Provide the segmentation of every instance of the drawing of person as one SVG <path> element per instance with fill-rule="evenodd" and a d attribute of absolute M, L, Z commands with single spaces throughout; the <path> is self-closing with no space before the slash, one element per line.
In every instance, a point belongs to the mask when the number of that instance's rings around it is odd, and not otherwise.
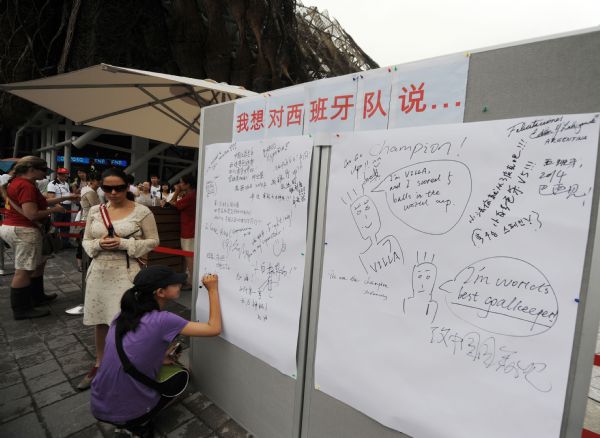
<path fill-rule="evenodd" d="M 433 255 L 430 262 L 426 260 L 427 255 L 425 252 L 424 260 L 420 263 L 417 255 L 417 264 L 413 267 L 412 276 L 412 296 L 403 299 L 403 311 L 406 315 L 408 309 L 416 308 L 419 313 L 422 309 L 423 314 L 429 318 L 431 323 L 434 322 L 437 312 L 439 306 L 437 301 L 433 299 L 433 292 L 437 276 L 437 267 L 433 263 L 434 257 Z"/>
<path fill-rule="evenodd" d="M 402 249 L 396 237 L 389 235 L 378 240 L 377 234 L 381 229 L 381 221 L 379 212 L 375 204 L 371 198 L 363 194 L 355 200 L 350 206 L 352 216 L 363 240 L 369 240 L 369 245 L 361 254 L 359 258 L 367 274 L 372 274 L 377 273 L 391 266 L 397 262 L 404 264 L 404 258 Z"/>

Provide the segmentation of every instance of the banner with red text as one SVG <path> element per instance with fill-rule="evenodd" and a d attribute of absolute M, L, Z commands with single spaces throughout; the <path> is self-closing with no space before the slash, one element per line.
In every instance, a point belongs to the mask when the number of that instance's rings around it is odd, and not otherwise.
<path fill-rule="evenodd" d="M 260 96 L 236 100 L 233 125 L 233 141 L 237 141 L 298 135 L 384 129 L 435 124 L 459 123 L 463 121 L 469 60 L 467 55 L 451 55 L 428 60 L 325 79 L 269 92 Z"/>

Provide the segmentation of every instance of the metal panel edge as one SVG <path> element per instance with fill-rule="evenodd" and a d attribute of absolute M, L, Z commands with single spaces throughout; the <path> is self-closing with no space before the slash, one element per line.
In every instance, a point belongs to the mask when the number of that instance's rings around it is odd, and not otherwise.
<path fill-rule="evenodd" d="M 588 395 L 594 362 L 594 358 L 600 320 L 598 309 L 600 309 L 600 267 L 600 223 L 598 219 L 598 205 L 600 193 L 600 157 L 597 156 L 594 192 L 590 219 L 588 240 L 579 301 L 579 306 L 572 351 L 561 434 L 562 437 L 577 437 L 581 436 L 588 400 Z"/>

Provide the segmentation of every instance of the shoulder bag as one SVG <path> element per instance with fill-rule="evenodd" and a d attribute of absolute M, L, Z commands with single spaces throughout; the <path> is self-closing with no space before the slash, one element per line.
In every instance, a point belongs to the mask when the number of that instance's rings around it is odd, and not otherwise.
<path fill-rule="evenodd" d="M 62 249 L 63 245 L 62 241 L 56 232 L 56 230 L 52 225 L 50 218 L 49 217 L 41 221 L 32 221 L 38 228 L 42 235 L 42 255 L 48 256 Z M 10 207 L 22 216 L 26 217 L 21 207 L 17 203 L 7 196 L 6 199 L 8 200 Z"/>
<path fill-rule="evenodd" d="M 122 337 L 118 336 L 115 329 L 115 342 L 118 354 L 122 365 L 125 372 L 133 378 L 143 384 L 155 390 L 162 396 L 172 398 L 176 397 L 182 393 L 187 387 L 189 380 L 189 371 L 184 367 L 178 364 L 162 365 L 157 376 L 158 380 L 154 380 L 141 372 L 132 364 L 123 349 Z"/>

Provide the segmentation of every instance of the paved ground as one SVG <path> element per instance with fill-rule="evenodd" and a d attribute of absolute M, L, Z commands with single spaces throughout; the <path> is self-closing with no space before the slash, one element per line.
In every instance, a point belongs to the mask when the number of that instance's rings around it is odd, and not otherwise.
<path fill-rule="evenodd" d="M 67 315 L 64 310 L 81 303 L 81 275 L 75 268 L 74 250 L 66 250 L 50 260 L 46 269 L 45 282 L 47 292 L 56 292 L 60 297 L 50 306 L 51 316 L 33 320 L 14 321 L 10 307 L 9 294 L 10 276 L 0 277 L 0 349 L 4 354 L 0 355 L 0 437 L 5 438 L 69 437 L 98 438 L 115 436 L 113 426 L 96 421 L 91 415 L 89 407 L 89 391 L 79 392 L 75 388 L 80 379 L 87 373 L 93 364 L 94 345 L 93 328 L 83 326 L 81 317 Z M 158 437 L 239 438 L 249 436 L 247 432 L 201 393 L 191 390 L 163 412 L 156 422 Z M 179 304 L 175 304 L 169 309 L 189 319 L 189 309 Z"/>

